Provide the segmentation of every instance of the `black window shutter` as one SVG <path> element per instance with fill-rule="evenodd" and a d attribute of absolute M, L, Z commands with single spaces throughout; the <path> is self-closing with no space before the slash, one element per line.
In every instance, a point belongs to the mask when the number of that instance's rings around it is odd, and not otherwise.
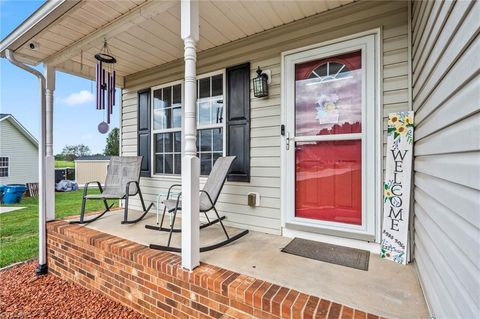
<path fill-rule="evenodd" d="M 250 62 L 243 64 L 227 68 L 226 73 L 226 95 L 227 105 L 226 139 L 227 155 L 236 156 L 236 160 L 233 163 L 228 179 L 229 181 L 250 182 Z"/>
<path fill-rule="evenodd" d="M 138 113 L 137 130 L 138 134 L 137 145 L 137 155 L 143 157 L 141 168 L 141 176 L 150 177 L 151 171 L 151 159 L 150 152 L 151 148 L 150 145 L 151 137 L 150 139 L 151 129 L 151 109 L 150 105 L 151 93 L 150 89 L 146 89 L 138 92 Z"/>

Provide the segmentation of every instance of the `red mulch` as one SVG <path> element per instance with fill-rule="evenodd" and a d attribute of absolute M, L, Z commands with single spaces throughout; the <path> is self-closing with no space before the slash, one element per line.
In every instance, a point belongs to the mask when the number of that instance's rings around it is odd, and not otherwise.
<path fill-rule="evenodd" d="M 131 318 L 146 318 L 146 317 L 98 293 L 92 292 L 78 285 L 63 280 L 51 274 L 44 276 L 37 277 L 34 272 L 37 262 L 29 262 L 5 270 L 0 272 L 0 318 L 53 318 L 57 319 L 90 318 L 110 318 L 114 319 Z"/>

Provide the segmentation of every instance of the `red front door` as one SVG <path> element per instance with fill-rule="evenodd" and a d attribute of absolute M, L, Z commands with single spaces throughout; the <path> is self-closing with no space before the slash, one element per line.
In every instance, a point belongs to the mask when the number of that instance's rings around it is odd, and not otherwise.
<path fill-rule="evenodd" d="M 362 225 L 362 78 L 362 52 L 359 50 L 338 55 L 295 64 L 295 195 L 295 217 L 357 225 Z"/>

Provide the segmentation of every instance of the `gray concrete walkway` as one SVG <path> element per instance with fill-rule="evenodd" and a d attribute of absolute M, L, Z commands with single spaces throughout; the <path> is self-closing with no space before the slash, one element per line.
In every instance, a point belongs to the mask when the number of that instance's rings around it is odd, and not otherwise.
<path fill-rule="evenodd" d="M 11 212 L 19 210 L 26 208 L 24 207 L 12 207 L 0 206 L 0 214 L 5 213 Z"/>

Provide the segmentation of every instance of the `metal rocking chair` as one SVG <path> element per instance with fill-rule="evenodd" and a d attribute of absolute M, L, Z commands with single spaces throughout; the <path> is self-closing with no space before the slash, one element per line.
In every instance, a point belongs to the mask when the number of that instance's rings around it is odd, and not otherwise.
<path fill-rule="evenodd" d="M 238 239 L 247 234 L 249 230 L 245 230 L 234 236 L 229 235 L 222 221 L 226 216 L 220 216 L 215 206 L 222 189 L 235 156 L 221 157 L 217 159 L 205 184 L 203 190 L 200 190 L 200 212 L 206 216 L 207 223 L 200 225 L 200 230 L 219 222 L 227 239 L 212 245 L 201 247 L 200 252 L 212 250 L 221 247 Z M 154 244 L 150 244 L 150 248 L 167 251 L 177 252 L 181 252 L 181 248 L 173 247 L 170 246 L 173 233 L 181 232 L 182 229 L 174 228 L 175 221 L 177 213 L 181 208 L 181 193 L 174 199 L 170 199 L 171 190 L 176 187 L 181 187 L 181 184 L 174 184 L 168 189 L 167 198 L 163 203 L 164 209 L 160 224 L 159 226 L 148 225 L 144 226 L 149 229 L 169 232 L 167 246 Z M 167 211 L 174 214 L 169 228 L 164 228 L 163 223 Z M 211 221 L 207 213 L 213 209 L 217 218 Z"/>
<path fill-rule="evenodd" d="M 122 157 L 116 156 L 112 156 L 108 166 L 106 179 L 104 188 L 103 189 L 99 181 L 87 182 L 84 187 L 80 217 L 80 220 L 74 221 L 70 221 L 71 224 L 83 224 L 92 222 L 101 217 L 111 209 L 114 204 L 108 205 L 107 200 L 113 199 L 118 200 L 125 200 L 124 220 L 120 223 L 125 224 L 131 224 L 140 221 L 149 211 L 153 205 L 152 202 L 147 209 L 145 204 L 139 184 L 141 164 L 143 156 L 126 156 Z M 106 209 L 96 217 L 86 220 L 84 219 L 86 200 L 103 200 Z M 138 218 L 134 220 L 128 220 L 128 207 L 129 197 L 138 195 L 142 205 L 143 211 L 142 215 Z M 88 194 L 88 186 L 93 183 L 97 184 L 101 194 Z"/>

